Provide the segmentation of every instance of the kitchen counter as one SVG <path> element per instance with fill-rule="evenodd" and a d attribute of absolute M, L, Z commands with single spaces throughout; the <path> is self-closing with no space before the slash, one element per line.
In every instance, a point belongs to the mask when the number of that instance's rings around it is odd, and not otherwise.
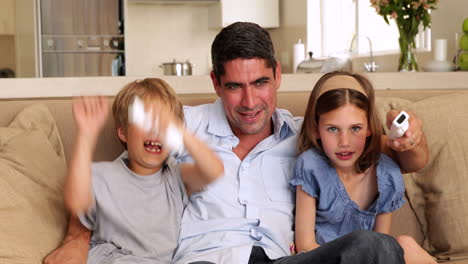
<path fill-rule="evenodd" d="M 82 77 L 78 78 L 36 78 L 0 79 L 0 99 L 11 98 L 61 97 L 98 94 L 110 96 L 114 95 L 127 83 L 136 79 L 140 79 L 145 77 Z M 363 74 L 369 77 L 377 90 L 394 89 L 452 89 L 459 89 L 468 88 L 468 72 L 446 72 L 442 73 L 438 72 L 396 73 L 371 73 Z M 159 77 L 165 80 L 172 85 L 178 94 L 185 94 L 200 93 L 204 94 L 215 93 L 209 75 L 203 76 L 150 76 L 153 77 Z M 311 90 L 322 74 L 282 74 L 282 84 L 279 91 L 304 91 Z"/>

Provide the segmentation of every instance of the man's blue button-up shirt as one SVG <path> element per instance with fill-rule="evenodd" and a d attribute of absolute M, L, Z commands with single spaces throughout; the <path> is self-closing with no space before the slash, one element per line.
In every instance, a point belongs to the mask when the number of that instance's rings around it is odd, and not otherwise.
<path fill-rule="evenodd" d="M 183 215 L 178 249 L 174 257 L 175 262 L 182 263 L 198 260 L 208 260 L 217 263 L 247 263 L 249 258 L 252 246 L 262 246 L 269 257 L 273 259 L 288 255 L 290 242 L 293 241 L 293 223 L 294 195 L 289 186 L 296 155 L 297 137 L 303 118 L 294 118 L 287 110 L 277 109 L 273 115 L 274 133 L 262 141 L 241 161 L 232 150 L 239 144 L 239 139 L 233 134 L 224 112 L 222 102 L 219 98 L 216 103 L 184 108 L 187 127 L 199 137 L 210 145 L 223 161 L 225 173 L 223 177 L 211 184 L 203 191 L 192 195 Z M 183 154 L 179 161 L 191 162 L 191 158 Z"/>

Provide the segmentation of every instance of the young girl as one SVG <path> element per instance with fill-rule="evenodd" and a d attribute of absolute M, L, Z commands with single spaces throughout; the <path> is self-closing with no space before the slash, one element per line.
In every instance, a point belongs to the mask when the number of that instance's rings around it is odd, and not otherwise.
<path fill-rule="evenodd" d="M 300 154 L 297 160 L 291 185 L 296 188 L 296 217 L 295 236 L 296 250 L 300 252 L 314 249 L 325 243 L 356 230 L 370 230 L 387 234 L 391 231 L 391 213 L 402 207 L 405 188 L 400 169 L 387 155 L 381 153 L 382 135 L 382 126 L 375 109 L 373 87 L 367 79 L 359 75 L 342 72 L 336 72 L 323 75 L 317 83 L 310 96 L 298 142 L 298 150 Z M 404 236 L 397 239 L 405 252 L 405 263 L 436 263 L 411 237 Z"/>

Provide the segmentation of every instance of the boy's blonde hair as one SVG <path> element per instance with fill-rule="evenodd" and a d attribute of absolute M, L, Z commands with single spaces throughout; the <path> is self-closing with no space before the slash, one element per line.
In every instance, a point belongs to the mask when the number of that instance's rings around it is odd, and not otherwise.
<path fill-rule="evenodd" d="M 380 156 L 381 148 L 381 137 L 383 133 L 383 129 L 375 107 L 375 101 L 374 88 L 368 79 L 361 75 L 347 72 L 332 72 L 324 75 L 318 80 L 311 93 L 307 107 L 304 115 L 304 119 L 299 136 L 297 149 L 299 154 L 311 148 L 316 148 L 321 154 L 325 155 L 321 142 L 315 137 L 315 133 L 318 129 L 318 124 L 320 115 L 331 111 L 349 103 L 358 107 L 366 112 L 368 123 L 368 127 L 372 134 L 367 138 L 365 147 L 355 166 L 355 171 L 361 173 L 377 162 Z M 329 79 L 335 76 L 342 76 L 342 75 L 352 77 L 357 80 L 366 94 L 353 89 L 341 88 L 330 90 L 322 94 L 320 92 L 322 85 Z"/>
<path fill-rule="evenodd" d="M 124 86 L 119 92 L 114 99 L 112 107 L 112 111 L 114 120 L 115 129 L 121 128 L 126 135 L 129 123 L 129 118 L 128 109 L 130 105 L 134 100 L 135 96 L 137 96 L 145 102 L 147 102 L 155 100 L 169 105 L 175 116 L 184 122 L 184 116 L 182 103 L 181 103 L 176 94 L 170 85 L 161 79 L 157 78 L 144 78 L 146 79 L 134 81 Z M 126 143 L 121 141 L 125 148 L 127 148 Z"/>

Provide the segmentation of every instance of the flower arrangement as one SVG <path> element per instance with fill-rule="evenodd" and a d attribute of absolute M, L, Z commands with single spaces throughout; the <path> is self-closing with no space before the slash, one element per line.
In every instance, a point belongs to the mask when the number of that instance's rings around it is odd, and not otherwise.
<path fill-rule="evenodd" d="M 415 38 L 419 31 L 420 24 L 422 23 L 424 29 L 425 29 L 431 26 L 431 17 L 430 10 L 436 9 L 436 6 L 439 0 L 370 0 L 371 6 L 375 8 L 376 12 L 383 17 L 387 24 L 389 24 L 389 18 L 395 20 L 399 31 L 399 44 L 400 48 L 399 71 L 418 71 L 418 66 L 414 55 L 415 43 Z"/>

